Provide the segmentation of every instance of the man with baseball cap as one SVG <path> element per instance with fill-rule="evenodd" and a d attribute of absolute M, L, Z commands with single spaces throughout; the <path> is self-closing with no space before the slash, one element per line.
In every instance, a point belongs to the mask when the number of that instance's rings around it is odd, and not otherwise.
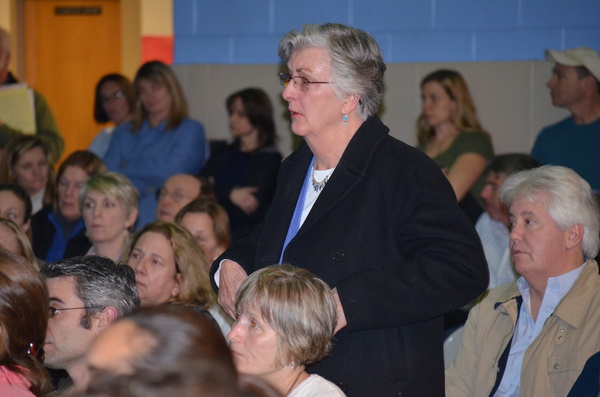
<path fill-rule="evenodd" d="M 535 143 L 531 155 L 543 164 L 562 165 L 573 169 L 588 182 L 596 193 L 600 192 L 600 174 L 597 160 L 600 143 L 600 53 L 586 47 L 578 47 L 562 51 L 546 50 L 545 55 L 548 60 L 555 62 L 552 76 L 546 85 L 550 88 L 553 105 L 559 107 L 563 107 L 569 110 L 571 116 L 542 130 Z"/>

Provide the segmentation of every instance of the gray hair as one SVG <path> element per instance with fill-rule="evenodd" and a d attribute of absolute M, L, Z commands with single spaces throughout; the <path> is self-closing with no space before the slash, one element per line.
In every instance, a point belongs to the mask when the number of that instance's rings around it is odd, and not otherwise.
<path fill-rule="evenodd" d="M 250 308 L 257 310 L 265 322 L 272 327 L 277 335 L 276 356 L 279 364 L 286 364 L 292 361 L 300 365 L 311 365 L 325 357 L 331 348 L 331 342 L 337 322 L 337 311 L 335 301 L 328 285 L 307 270 L 284 264 L 266 267 L 251 274 L 240 287 L 236 296 L 236 311 L 241 314 Z"/>
<path fill-rule="evenodd" d="M 590 185 L 574 171 L 568 168 L 560 166 L 544 166 L 530 170 L 519 172 L 508 177 L 501 188 L 501 200 L 508 208 L 516 199 L 524 199 L 531 202 L 539 202 L 541 194 L 548 198 L 547 205 L 547 211 L 556 223 L 559 230 L 564 230 L 576 224 L 583 224 L 584 231 L 582 242 L 583 252 L 586 258 L 593 258 L 597 255 L 600 245 L 600 215 L 597 198 L 591 189 Z"/>
<path fill-rule="evenodd" d="M 104 308 L 113 306 L 117 311 L 119 317 L 140 307 L 140 300 L 136 286 L 135 273 L 131 267 L 123 264 L 118 264 L 105 257 L 99 256 L 85 256 L 83 257 L 74 257 L 55 262 L 49 263 L 43 266 L 40 272 L 45 279 L 50 279 L 60 277 L 73 277 L 75 282 L 75 293 L 85 306 L 94 309 L 87 309 L 85 314 L 81 321 L 81 326 L 87 329 L 91 326 L 90 318 Z"/>
<path fill-rule="evenodd" d="M 328 23 L 323 25 L 304 25 L 301 33 L 295 30 L 286 33 L 280 41 L 278 53 L 283 62 L 287 63 L 295 51 L 311 48 L 322 48 L 327 50 L 331 57 L 331 79 L 335 82 L 333 88 L 338 99 L 342 100 L 349 95 L 356 95 L 360 98 L 356 111 L 357 116 L 363 121 L 376 112 L 382 100 L 384 91 L 384 83 L 383 78 L 386 67 L 379 46 L 373 37 L 365 31 L 341 24 Z"/>
<path fill-rule="evenodd" d="M 138 200 L 139 194 L 135 187 L 125 175 L 115 172 L 110 171 L 91 176 L 81 189 L 79 194 L 80 208 L 83 209 L 85 205 L 85 199 L 88 191 L 95 191 L 117 200 L 122 204 L 126 211 L 127 215 L 131 214 L 132 210 L 138 208 Z"/>

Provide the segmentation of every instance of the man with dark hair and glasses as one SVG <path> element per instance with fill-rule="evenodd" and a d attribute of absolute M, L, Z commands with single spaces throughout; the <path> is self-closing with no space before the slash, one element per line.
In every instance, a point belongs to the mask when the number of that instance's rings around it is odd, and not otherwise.
<path fill-rule="evenodd" d="M 99 256 L 72 257 L 71 258 L 47 264 L 41 270 L 42 276 L 46 279 L 49 295 L 49 318 L 47 334 L 44 349 L 46 353 L 45 365 L 51 369 L 62 369 L 68 374 L 67 378 L 58 380 L 55 396 L 66 396 L 77 390 L 79 384 L 85 384 L 86 369 L 85 355 L 93 340 L 116 319 L 138 308 L 140 304 L 134 272 L 129 266 L 119 265 L 107 258 Z"/>

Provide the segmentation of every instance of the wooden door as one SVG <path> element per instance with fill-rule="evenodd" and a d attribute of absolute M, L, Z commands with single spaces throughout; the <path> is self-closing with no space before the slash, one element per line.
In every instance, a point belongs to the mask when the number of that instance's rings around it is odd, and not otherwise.
<path fill-rule="evenodd" d="M 25 0 L 24 15 L 25 63 L 26 81 L 46 98 L 53 112 L 66 144 L 64 157 L 75 150 L 85 149 L 100 129 L 93 119 L 94 91 L 97 82 L 105 73 L 120 72 L 121 66 L 120 7 L 119 0 Z"/>

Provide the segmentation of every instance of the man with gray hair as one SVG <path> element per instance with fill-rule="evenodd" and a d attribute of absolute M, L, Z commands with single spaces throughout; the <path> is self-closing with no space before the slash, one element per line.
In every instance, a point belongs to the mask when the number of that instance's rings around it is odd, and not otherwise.
<path fill-rule="evenodd" d="M 54 163 L 58 161 L 62 155 L 64 148 L 64 142 L 49 106 L 43 96 L 33 89 L 33 95 L 34 107 L 36 130 L 36 134 L 44 143 L 47 147 L 51 162 Z M 11 57 L 11 41 L 9 33 L 4 29 L 0 27 L 0 86 L 10 85 L 19 83 L 8 69 Z M 0 113 L 0 152 L 6 145 L 11 140 L 24 134 L 24 132 L 15 127 L 4 122 Z"/>
<path fill-rule="evenodd" d="M 600 245 L 600 216 L 596 199 L 588 183 L 570 169 L 558 166 L 544 166 L 514 174 L 506 179 L 501 190 L 502 201 L 509 209 L 510 231 L 510 250 L 516 270 L 521 276 L 517 281 L 494 288 L 470 312 L 457 356 L 446 372 L 446 396 L 566 396 L 580 373 L 589 357 L 600 350 L 600 276 L 595 258 Z"/>
<path fill-rule="evenodd" d="M 50 302 L 48 329 L 44 347 L 45 353 L 45 364 L 48 368 L 65 370 L 69 377 L 59 384 L 55 396 L 66 396 L 87 383 L 87 371 L 85 355 L 93 340 L 116 319 L 136 309 L 140 306 L 134 271 L 128 266 L 115 264 L 112 260 L 99 256 L 87 256 L 83 257 L 75 257 L 47 264 L 40 271 L 46 280 Z"/>

